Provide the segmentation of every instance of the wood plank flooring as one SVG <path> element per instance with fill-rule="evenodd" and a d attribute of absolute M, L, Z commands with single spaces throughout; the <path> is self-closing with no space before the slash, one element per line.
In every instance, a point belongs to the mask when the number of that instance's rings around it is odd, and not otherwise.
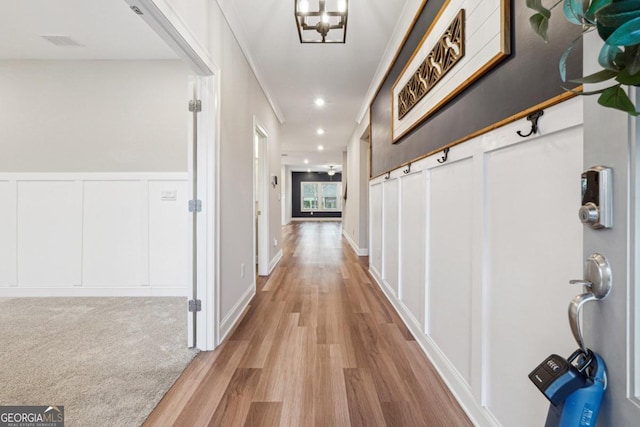
<path fill-rule="evenodd" d="M 215 352 L 201 352 L 146 420 L 145 426 L 318 426 L 468 426 L 472 425 L 398 316 L 367 272 L 367 258 L 357 258 L 342 237 L 340 222 L 304 222 L 291 224 L 283 229 L 284 257 L 269 278 L 259 279 L 258 291 L 244 317 L 233 333 Z"/>

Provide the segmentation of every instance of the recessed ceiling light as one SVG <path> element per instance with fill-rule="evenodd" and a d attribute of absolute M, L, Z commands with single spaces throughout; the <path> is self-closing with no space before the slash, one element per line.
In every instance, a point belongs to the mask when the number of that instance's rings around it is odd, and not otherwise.
<path fill-rule="evenodd" d="M 320 129 L 316 129 L 318 130 L 316 131 L 318 135 L 323 135 L 325 132 L 322 128 L 318 128 Z"/>
<path fill-rule="evenodd" d="M 304 163 L 307 164 L 309 163 L 309 160 L 308 159 L 304 159 Z"/>
<path fill-rule="evenodd" d="M 321 151 L 325 148 L 321 145 L 317 145 L 319 146 L 317 147 L 319 151 Z"/>
<path fill-rule="evenodd" d="M 325 105 L 325 100 L 321 98 L 316 98 L 314 102 L 316 106 L 321 107 Z"/>

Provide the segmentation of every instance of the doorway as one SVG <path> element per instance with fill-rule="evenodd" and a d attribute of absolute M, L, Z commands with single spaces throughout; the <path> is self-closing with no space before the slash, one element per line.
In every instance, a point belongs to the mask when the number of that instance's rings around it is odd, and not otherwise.
<path fill-rule="evenodd" d="M 254 239 L 256 263 L 255 272 L 257 276 L 267 276 L 269 272 L 269 214 L 268 187 L 269 183 L 268 142 L 268 136 L 264 128 L 257 123 L 254 116 L 254 133 L 253 137 L 254 149 L 254 216 L 255 220 L 254 231 Z"/>

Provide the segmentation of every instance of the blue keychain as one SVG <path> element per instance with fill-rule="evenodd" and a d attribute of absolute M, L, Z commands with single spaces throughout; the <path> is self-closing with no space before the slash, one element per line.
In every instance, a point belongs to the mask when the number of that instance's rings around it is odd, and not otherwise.
<path fill-rule="evenodd" d="M 545 359 L 536 369 L 528 375 L 531 380 L 550 402 L 545 427 L 588 427 L 595 426 L 606 385 L 606 367 L 601 357 L 590 350 L 585 351 L 578 349 L 567 359 L 554 354 Z"/>

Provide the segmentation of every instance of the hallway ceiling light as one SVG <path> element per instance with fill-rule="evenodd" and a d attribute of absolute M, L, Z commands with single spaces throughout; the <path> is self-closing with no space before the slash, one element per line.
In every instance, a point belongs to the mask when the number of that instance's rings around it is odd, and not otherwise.
<path fill-rule="evenodd" d="M 309 163 L 309 160 L 308 159 L 304 159 L 304 163 L 307 164 Z"/>
<path fill-rule="evenodd" d="M 318 98 L 314 100 L 315 105 L 319 107 L 321 107 L 325 105 L 325 100 L 321 98 Z"/>
<path fill-rule="evenodd" d="M 347 26 L 348 6 L 348 0 L 294 0 L 295 6 L 295 16 L 299 37 L 301 43 L 345 43 Z M 333 30 L 330 36 L 329 35 L 329 30 Z"/>
<path fill-rule="evenodd" d="M 326 132 L 321 128 L 318 128 L 320 129 L 317 129 L 317 133 L 318 135 L 322 135 Z"/>
<path fill-rule="evenodd" d="M 323 151 L 324 147 L 321 145 L 318 146 L 318 151 Z"/>
<path fill-rule="evenodd" d="M 327 173 L 330 177 L 331 176 L 335 175 L 336 171 L 334 170 L 334 166 L 329 166 L 329 169 Z"/>

